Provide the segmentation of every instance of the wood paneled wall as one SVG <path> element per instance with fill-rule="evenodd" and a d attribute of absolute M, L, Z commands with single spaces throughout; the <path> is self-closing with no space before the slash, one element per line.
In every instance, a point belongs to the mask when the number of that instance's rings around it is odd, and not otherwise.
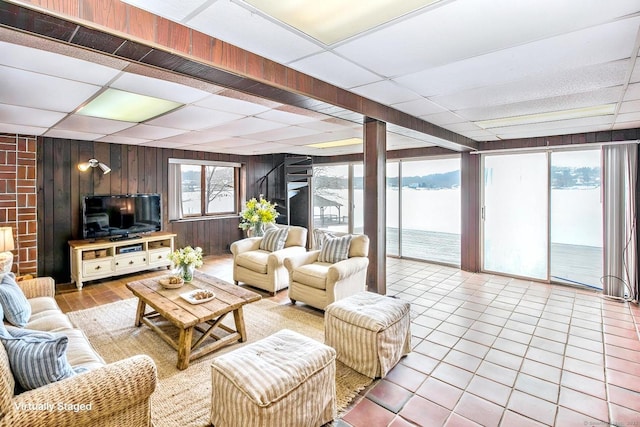
<path fill-rule="evenodd" d="M 177 233 L 176 246 L 181 247 L 186 245 L 201 246 L 205 254 L 215 254 L 228 253 L 230 243 L 242 237 L 242 231 L 238 228 L 239 220 L 237 216 L 178 222 L 167 222 L 168 158 L 177 158 L 237 162 L 245 165 L 247 197 L 257 196 L 260 191 L 257 184 L 260 178 L 274 166 L 283 161 L 284 155 L 244 156 L 149 147 L 47 138 L 39 138 L 37 147 L 38 191 L 38 276 L 53 276 L 57 283 L 68 283 L 70 279 L 69 250 L 67 241 L 82 238 L 81 196 L 89 194 L 158 193 L 162 195 L 163 230 Z M 95 158 L 111 167 L 111 173 L 105 175 L 97 168 L 82 172 L 77 169 L 77 164 Z"/>

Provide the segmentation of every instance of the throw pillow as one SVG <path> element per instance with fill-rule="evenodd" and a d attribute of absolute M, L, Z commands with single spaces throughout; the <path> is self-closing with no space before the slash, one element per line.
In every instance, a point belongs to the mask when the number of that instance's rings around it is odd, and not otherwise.
<path fill-rule="evenodd" d="M 322 262 L 333 263 L 348 259 L 348 257 L 352 235 L 344 235 L 344 236 L 325 239 L 323 246 L 318 256 L 318 261 Z"/>
<path fill-rule="evenodd" d="M 25 390 L 31 390 L 75 375 L 74 371 L 68 362 L 66 355 L 68 343 L 68 337 L 59 333 L 52 333 L 9 327 L 8 334 L 0 338 L 6 350 L 13 375 L 20 386 Z"/>
<path fill-rule="evenodd" d="M 15 326 L 24 327 L 27 323 L 31 315 L 31 307 L 24 294 L 15 281 L 15 275 L 12 273 L 7 273 L 2 279 L 0 283 L 0 304 L 2 307 L 4 314 L 4 318 L 10 323 Z"/>
<path fill-rule="evenodd" d="M 272 252 L 283 249 L 288 235 L 288 228 L 281 228 L 277 227 L 275 228 L 271 228 L 266 231 L 260 243 L 260 249 Z"/>
<path fill-rule="evenodd" d="M 329 238 L 331 238 L 335 237 L 332 233 L 326 230 L 319 229 L 315 229 L 313 230 L 314 240 L 314 249 L 319 250 L 321 250 L 323 246 L 325 241 Z"/>

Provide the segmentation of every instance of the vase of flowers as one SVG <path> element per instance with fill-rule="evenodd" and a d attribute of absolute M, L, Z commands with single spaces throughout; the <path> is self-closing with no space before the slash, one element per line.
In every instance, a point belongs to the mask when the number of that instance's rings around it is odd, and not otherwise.
<path fill-rule="evenodd" d="M 192 281 L 195 269 L 203 265 L 202 250 L 200 247 L 192 248 L 190 245 L 184 248 L 176 250 L 169 255 L 169 258 L 172 262 L 175 268 L 174 273 L 182 278 L 187 283 Z"/>
<path fill-rule="evenodd" d="M 276 209 L 277 204 L 269 202 L 260 195 L 259 199 L 253 198 L 247 201 L 245 207 L 240 214 L 241 218 L 239 228 L 240 228 L 248 232 L 252 236 L 262 236 L 264 233 L 264 226 L 270 223 L 274 223 L 279 214 Z"/>

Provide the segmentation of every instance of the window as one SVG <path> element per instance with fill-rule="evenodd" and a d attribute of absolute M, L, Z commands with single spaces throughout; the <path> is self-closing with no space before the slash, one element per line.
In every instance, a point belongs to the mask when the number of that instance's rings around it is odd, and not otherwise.
<path fill-rule="evenodd" d="M 169 159 L 169 220 L 175 220 L 218 215 L 237 214 L 239 210 L 239 181 L 241 165 L 236 163 L 204 161 L 200 160 L 174 159 Z"/>

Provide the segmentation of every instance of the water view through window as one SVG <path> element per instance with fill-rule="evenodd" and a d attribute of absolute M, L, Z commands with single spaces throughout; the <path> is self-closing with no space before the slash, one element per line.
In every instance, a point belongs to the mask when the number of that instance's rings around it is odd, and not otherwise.
<path fill-rule="evenodd" d="M 456 265 L 460 264 L 461 201 L 460 196 L 460 161 L 458 156 L 452 158 L 429 160 L 406 160 L 387 163 L 386 217 L 387 254 Z M 350 165 L 314 166 L 314 227 L 347 232 L 351 221 L 354 233 L 362 233 L 364 224 L 362 164 L 351 165 L 351 200 L 349 183 Z"/>

